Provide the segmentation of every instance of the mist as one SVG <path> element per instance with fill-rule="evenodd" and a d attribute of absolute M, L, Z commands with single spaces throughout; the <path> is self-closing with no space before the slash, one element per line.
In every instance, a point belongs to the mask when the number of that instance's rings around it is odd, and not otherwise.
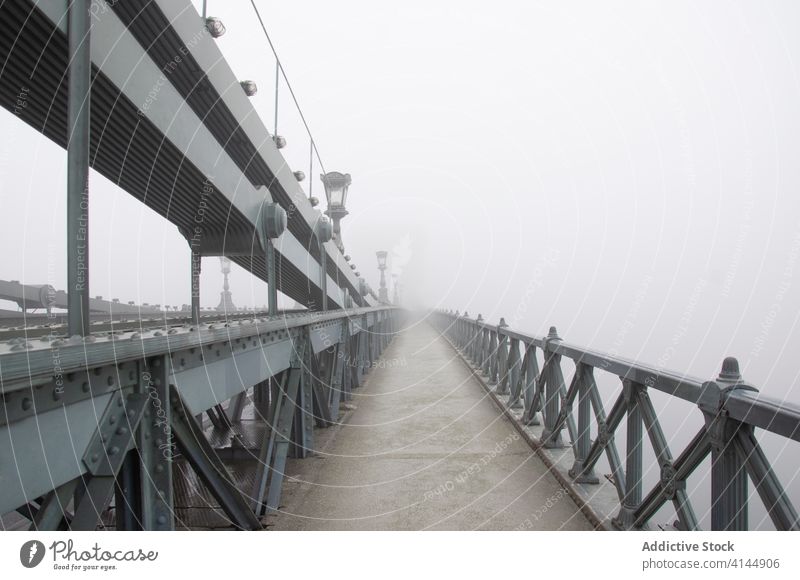
<path fill-rule="evenodd" d="M 725 355 L 739 358 L 745 379 L 770 395 L 799 402 L 795 356 L 800 344 L 795 327 L 800 309 L 796 270 L 800 244 L 798 72 L 800 7 L 791 2 L 646 2 L 611 3 L 409 2 L 400 4 L 356 2 L 267 3 L 261 9 L 327 169 L 351 173 L 353 180 L 342 230 L 347 251 L 374 289 L 379 285 L 375 250 L 390 251 L 390 270 L 401 283 L 401 303 L 410 308 L 449 308 L 497 322 L 502 315 L 513 328 L 539 335 L 555 324 L 563 340 L 706 378 L 715 376 Z M 4 135 L 0 165 L 4 253 L 2 278 L 65 287 L 66 153 L 3 110 L 0 125 Z M 189 250 L 177 229 L 99 175 L 91 173 L 91 295 L 171 305 L 189 303 Z M 256 80 L 260 90 L 252 102 L 272 131 L 275 64 L 247 3 L 209 1 L 209 14 L 222 18 L 229 32 L 216 41 L 239 78 Z M 291 167 L 311 174 L 314 195 L 323 197 L 319 163 L 309 166 L 309 142 L 284 84 L 279 91 L 279 132 L 289 143 L 282 151 Z M 229 280 L 238 307 L 266 304 L 266 285 L 235 266 Z M 217 258 L 204 259 L 201 295 L 203 306 L 217 306 L 222 283 Z"/>

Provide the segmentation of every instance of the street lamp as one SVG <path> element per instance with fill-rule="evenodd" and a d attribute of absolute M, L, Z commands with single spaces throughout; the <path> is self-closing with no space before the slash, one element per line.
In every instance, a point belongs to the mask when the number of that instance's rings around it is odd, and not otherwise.
<path fill-rule="evenodd" d="M 337 246 L 344 253 L 344 247 L 341 238 L 341 229 L 340 222 L 342 218 L 349 214 L 346 209 L 346 201 L 349 187 L 351 183 L 351 175 L 333 171 L 326 174 L 320 175 L 325 191 L 328 207 L 325 213 L 333 220 L 333 235 Z"/>
<path fill-rule="evenodd" d="M 385 272 L 387 265 L 387 261 L 388 251 L 378 251 L 376 254 L 378 261 L 378 266 L 381 274 L 379 292 L 379 301 L 384 304 L 388 304 L 389 301 L 388 296 L 388 291 L 386 284 Z"/>
<path fill-rule="evenodd" d="M 229 289 L 229 285 L 228 276 L 231 270 L 231 260 L 224 256 L 220 256 L 220 262 L 221 272 L 224 277 L 223 290 L 220 294 L 220 302 L 216 309 L 219 311 L 228 312 L 232 312 L 237 309 L 232 301 L 232 294 Z"/>

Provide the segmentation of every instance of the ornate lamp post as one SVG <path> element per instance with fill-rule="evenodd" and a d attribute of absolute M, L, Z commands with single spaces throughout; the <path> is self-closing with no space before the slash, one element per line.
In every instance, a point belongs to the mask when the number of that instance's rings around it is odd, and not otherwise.
<path fill-rule="evenodd" d="M 381 273 L 379 292 L 379 301 L 384 304 L 389 304 L 388 291 L 386 284 L 385 272 L 388 253 L 387 251 L 378 251 L 376 254 L 378 261 L 378 266 Z"/>
<path fill-rule="evenodd" d="M 221 271 L 224 277 L 223 290 L 220 294 L 220 302 L 216 309 L 219 311 L 228 312 L 232 312 L 237 309 L 232 301 L 232 295 L 229 289 L 229 283 L 228 276 L 231 270 L 231 260 L 224 256 L 220 256 L 220 263 Z"/>
<path fill-rule="evenodd" d="M 340 222 L 342 218 L 348 215 L 345 205 L 349 187 L 351 183 L 351 175 L 333 171 L 320 176 L 324 186 L 328 207 L 325 213 L 333 220 L 333 237 L 337 246 L 344 253 L 344 247 L 341 238 L 341 229 Z"/>

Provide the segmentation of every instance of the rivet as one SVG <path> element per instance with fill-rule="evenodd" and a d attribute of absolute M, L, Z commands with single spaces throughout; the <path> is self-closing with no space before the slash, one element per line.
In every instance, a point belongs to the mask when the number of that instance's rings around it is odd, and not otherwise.
<path fill-rule="evenodd" d="M 116 430 L 116 434 L 118 435 L 122 435 L 127 434 L 128 431 L 126 427 L 121 426 Z"/>
<path fill-rule="evenodd" d="M 159 464 L 160 465 L 156 465 L 155 470 L 158 473 L 162 473 L 164 470 L 164 466 Z"/>
<path fill-rule="evenodd" d="M 160 515 L 157 519 L 158 523 L 164 525 L 162 524 L 166 524 L 167 519 L 166 518 L 164 515 Z"/>
<path fill-rule="evenodd" d="M 32 401 L 31 399 L 26 397 L 22 401 L 22 409 L 25 411 L 29 410 L 32 406 Z"/>
<path fill-rule="evenodd" d="M 87 382 L 83 382 L 81 387 L 83 392 L 88 392 L 90 388 L 89 383 Z"/>
<path fill-rule="evenodd" d="M 91 456 L 91 462 L 96 463 L 99 459 L 98 453 L 97 455 L 96 453 Z"/>
<path fill-rule="evenodd" d="M 108 450 L 108 454 L 114 456 L 112 455 L 116 455 L 120 451 L 119 447 L 115 446 L 113 446 Z"/>

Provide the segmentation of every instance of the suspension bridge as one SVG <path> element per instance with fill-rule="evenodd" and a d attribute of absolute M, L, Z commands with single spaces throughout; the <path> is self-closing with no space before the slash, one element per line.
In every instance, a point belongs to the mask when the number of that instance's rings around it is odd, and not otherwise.
<path fill-rule="evenodd" d="M 393 529 L 746 530 L 755 501 L 776 530 L 800 530 L 797 510 L 759 440 L 763 432 L 792 444 L 800 439 L 800 408 L 763 396 L 741 376 L 736 359 L 729 358 L 706 380 L 568 344 L 554 327 L 539 336 L 453 310 L 410 313 L 390 298 L 383 279 L 386 254 L 380 252 L 382 283 L 376 294 L 344 251 L 341 228 L 350 175 L 325 170 L 309 130 L 310 169 L 319 164 L 328 204 L 325 218 L 310 190 L 303 191 L 304 172 L 291 170 L 282 154 L 286 139 L 265 127 L 249 100 L 256 83 L 237 79 L 214 40 L 226 31 L 220 19 L 198 14 L 188 0 L 65 1 L 8 0 L 0 4 L 0 98 L 5 109 L 67 151 L 67 286 L 64 291 L 42 284 L 0 283 L 1 297 L 21 307 L 0 317 L 0 523 L 7 530 L 342 529 Z M 89 296 L 89 169 L 99 173 L 176 226 L 190 247 L 185 271 L 193 290 L 184 310 L 129 304 Z M 268 284 L 265 310 L 208 312 L 200 309 L 200 258 L 225 256 Z M 689 404 L 701 425 L 681 446 L 651 400 L 656 395 Z M 278 291 L 297 302 L 298 309 L 279 310 Z"/>

